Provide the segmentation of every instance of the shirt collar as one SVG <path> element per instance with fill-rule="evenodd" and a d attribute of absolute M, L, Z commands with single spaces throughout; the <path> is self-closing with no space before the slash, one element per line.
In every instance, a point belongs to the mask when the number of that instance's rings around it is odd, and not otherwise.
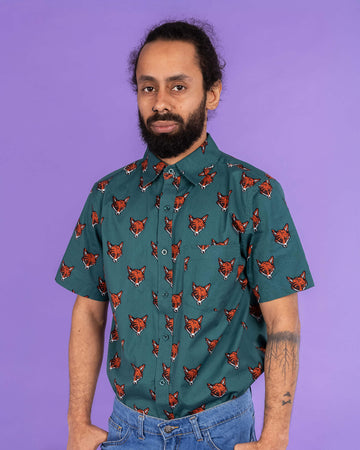
<path fill-rule="evenodd" d="M 200 173 L 207 167 L 213 166 L 219 158 L 221 153 L 211 136 L 208 132 L 206 141 L 194 151 L 176 163 L 171 165 L 167 164 L 156 156 L 147 147 L 141 164 L 146 164 L 144 161 L 147 160 L 147 166 L 143 174 L 143 183 L 146 184 L 155 180 L 165 168 L 173 168 L 178 175 L 183 175 L 192 183 L 196 185 L 201 179 Z"/>

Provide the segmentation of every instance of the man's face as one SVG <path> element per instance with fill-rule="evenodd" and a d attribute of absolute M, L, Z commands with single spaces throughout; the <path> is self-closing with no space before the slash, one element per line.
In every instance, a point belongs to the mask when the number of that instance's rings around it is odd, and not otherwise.
<path fill-rule="evenodd" d="M 191 43 L 179 41 L 156 41 L 145 45 L 140 54 L 137 66 L 136 74 L 138 87 L 138 95 L 139 125 L 142 137 L 151 151 L 161 158 L 167 158 L 176 156 L 188 149 L 200 138 L 206 128 L 206 105 L 207 97 L 204 91 L 202 73 L 197 60 L 195 48 Z"/>

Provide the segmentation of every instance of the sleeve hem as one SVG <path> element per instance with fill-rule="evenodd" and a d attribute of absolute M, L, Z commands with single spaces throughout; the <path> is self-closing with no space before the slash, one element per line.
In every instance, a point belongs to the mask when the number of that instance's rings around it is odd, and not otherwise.
<path fill-rule="evenodd" d="M 267 299 L 263 299 L 260 297 L 259 303 L 265 303 L 271 301 L 276 300 L 283 297 L 287 296 L 294 293 L 300 293 L 305 291 L 311 288 L 312 287 L 314 287 L 314 283 L 313 282 L 309 282 L 305 289 L 301 291 L 296 291 L 290 288 L 286 289 L 285 289 L 281 292 L 275 294 L 275 293 L 265 298 Z"/>
<path fill-rule="evenodd" d="M 101 295 L 100 292 L 96 293 L 94 291 L 90 292 L 79 288 L 74 288 L 71 286 L 65 286 L 62 282 L 62 281 L 57 278 L 56 276 L 55 280 L 60 286 L 77 295 L 88 298 L 93 300 L 105 302 L 109 301 L 107 293 L 106 295 Z"/>

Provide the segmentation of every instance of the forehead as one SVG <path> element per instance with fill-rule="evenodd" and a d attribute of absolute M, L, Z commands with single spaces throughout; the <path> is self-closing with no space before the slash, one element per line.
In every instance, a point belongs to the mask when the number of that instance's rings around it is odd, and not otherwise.
<path fill-rule="evenodd" d="M 159 79 L 171 77 L 175 73 L 182 73 L 192 77 L 202 77 L 201 70 L 198 61 L 195 47 L 192 43 L 180 41 L 165 41 L 159 40 L 146 44 L 143 48 L 140 53 L 137 65 L 136 74 L 137 80 L 141 76 L 150 76 Z"/>

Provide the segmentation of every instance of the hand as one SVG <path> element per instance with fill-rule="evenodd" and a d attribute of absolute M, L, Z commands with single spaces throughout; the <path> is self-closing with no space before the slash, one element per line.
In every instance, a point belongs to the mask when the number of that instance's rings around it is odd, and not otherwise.
<path fill-rule="evenodd" d="M 259 442 L 251 442 L 249 443 L 237 444 L 234 446 L 234 450 L 252 450 L 259 449 L 259 450 L 264 447 L 259 446 Z M 263 449 L 265 450 L 265 448 Z"/>
<path fill-rule="evenodd" d="M 104 430 L 94 425 L 90 424 L 79 424 L 73 426 L 70 428 L 67 446 L 67 450 L 96 450 L 101 443 L 107 440 L 108 433 Z"/>
<path fill-rule="evenodd" d="M 278 444 L 264 443 L 264 442 L 260 440 L 258 441 L 247 443 L 237 444 L 234 446 L 234 450 L 286 450 L 286 444 L 285 446 Z"/>

